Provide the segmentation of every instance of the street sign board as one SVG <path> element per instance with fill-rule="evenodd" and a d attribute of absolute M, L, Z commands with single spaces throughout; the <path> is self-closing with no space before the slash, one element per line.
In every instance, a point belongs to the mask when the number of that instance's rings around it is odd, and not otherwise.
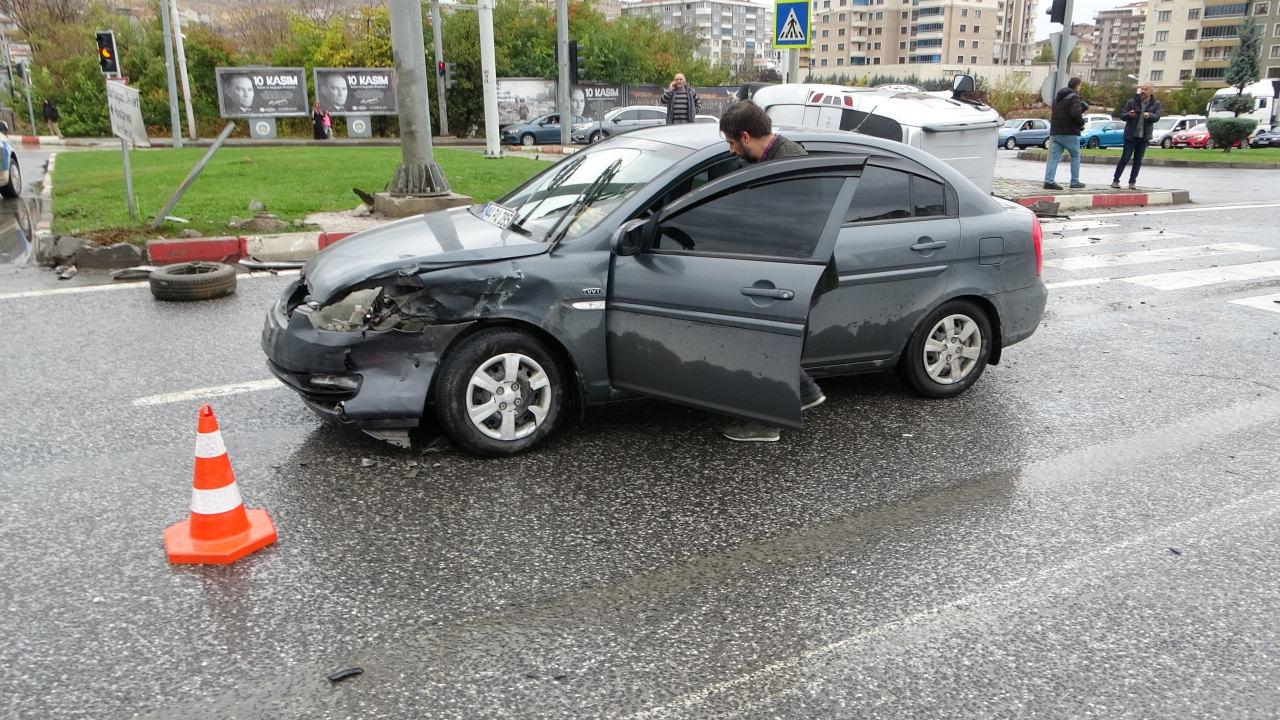
<path fill-rule="evenodd" d="M 775 33 L 773 45 L 777 49 L 802 49 L 809 48 L 811 31 L 810 22 L 810 6 L 807 0 L 803 0 L 799 2 L 791 1 L 775 0 Z"/>
<path fill-rule="evenodd" d="M 106 87 L 112 133 L 123 140 L 135 146 L 151 147 L 151 145 L 142 116 L 140 106 L 140 91 L 116 81 L 107 81 Z"/>

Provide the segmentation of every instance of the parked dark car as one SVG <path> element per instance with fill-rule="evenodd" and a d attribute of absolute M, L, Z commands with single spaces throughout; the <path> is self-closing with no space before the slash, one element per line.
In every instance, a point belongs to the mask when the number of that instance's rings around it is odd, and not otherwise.
<path fill-rule="evenodd" d="M 557 144 L 561 141 L 560 128 L 560 115 L 556 113 L 550 113 L 523 123 L 509 125 L 501 129 L 501 141 L 505 144 L 520 144 L 526 146 L 531 146 L 539 144 Z M 584 118 L 577 116 L 573 116 L 573 128 L 584 126 L 588 121 Z"/>
<path fill-rule="evenodd" d="M 1280 130 L 1272 130 L 1261 132 L 1249 139 L 1250 147 L 1280 147 Z"/>
<path fill-rule="evenodd" d="M 716 125 L 697 123 L 640 130 L 590 146 L 558 162 L 496 202 L 411 217 L 353 235 L 315 255 L 268 312 L 261 342 L 273 372 L 319 414 L 397 444 L 408 445 L 411 431 L 431 412 L 455 444 L 477 454 L 507 455 L 533 448 L 583 407 L 629 396 L 649 396 L 785 427 L 802 427 L 798 366 L 818 377 L 895 369 L 906 386 L 924 397 L 952 397 L 964 392 L 1007 347 L 1032 335 L 1041 320 L 1048 292 L 1040 279 L 1042 231 L 1036 218 L 1023 207 L 989 196 L 948 165 L 912 146 L 846 132 L 778 128 L 812 154 L 745 167 L 728 151 Z M 832 257 L 836 272 L 811 308 L 811 301 Z"/>
<path fill-rule="evenodd" d="M 614 109 L 605 114 L 602 120 L 592 122 L 574 131 L 572 140 L 576 143 L 593 143 L 634 130 L 666 124 L 666 108 L 659 106 L 627 106 Z"/>
<path fill-rule="evenodd" d="M 999 128 L 997 145 L 1010 150 L 1017 149 L 1024 149 L 1031 146 L 1040 147 L 1047 147 L 1050 133 L 1050 125 L 1048 120 L 1036 118 L 1017 118 L 1008 120 Z"/>

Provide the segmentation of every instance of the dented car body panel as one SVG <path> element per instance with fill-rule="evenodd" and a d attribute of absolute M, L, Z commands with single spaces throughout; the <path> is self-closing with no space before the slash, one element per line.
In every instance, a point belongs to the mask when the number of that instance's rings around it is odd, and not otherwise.
<path fill-rule="evenodd" d="M 842 132 L 779 129 L 808 148 L 812 156 L 740 169 L 714 127 L 694 124 L 641 130 L 592 146 L 552 166 L 500 202 L 544 188 L 533 207 L 548 205 L 544 225 L 502 227 L 481 217 L 480 206 L 429 213 L 357 233 L 315 255 L 268 314 L 261 342 L 273 372 L 320 414 L 387 439 L 387 432 L 416 427 L 433 403 L 438 370 L 451 349 L 485 327 L 520 328 L 551 348 L 573 386 L 571 396 L 584 406 L 641 394 L 783 426 L 800 427 L 798 365 L 819 377 L 892 368 L 922 316 L 954 297 L 977 297 L 999 314 L 992 363 L 998 361 L 1000 348 L 1029 336 L 1041 318 L 1047 294 L 1030 258 L 1030 214 L 1002 206 L 945 163 L 899 143 Z M 910 172 L 942 189 L 927 218 L 851 219 L 844 209 L 857 199 L 862 175 L 874 172 Z M 810 240 L 794 257 L 765 257 L 750 249 L 702 251 L 748 231 L 792 239 L 807 217 Z M 650 248 L 629 257 L 612 251 L 623 223 L 648 218 L 657 228 Z M 816 179 L 827 189 L 769 206 L 785 184 Z M 567 199 L 585 200 L 593 189 L 575 176 L 602 177 L 610 201 L 577 209 Z M 823 270 L 834 271 L 832 285 L 810 303 Z M 750 195 L 747 213 L 716 209 Z M 579 213 L 560 224 L 560 209 Z M 616 155 L 631 163 L 602 165 Z M 798 201 L 819 202 L 801 213 Z"/>

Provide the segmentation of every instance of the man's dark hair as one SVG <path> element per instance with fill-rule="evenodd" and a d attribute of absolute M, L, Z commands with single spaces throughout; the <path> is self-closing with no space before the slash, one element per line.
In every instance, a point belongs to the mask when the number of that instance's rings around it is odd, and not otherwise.
<path fill-rule="evenodd" d="M 771 120 L 764 110 L 750 100 L 742 100 L 731 106 L 725 111 L 720 119 L 719 128 L 724 135 L 735 139 L 740 138 L 741 133 L 745 132 L 752 138 L 759 138 L 769 135 L 772 131 L 772 124 Z"/>
<path fill-rule="evenodd" d="M 1071 77 L 1066 85 L 1073 90 L 1078 90 L 1081 83 L 1081 78 L 1077 77 Z"/>

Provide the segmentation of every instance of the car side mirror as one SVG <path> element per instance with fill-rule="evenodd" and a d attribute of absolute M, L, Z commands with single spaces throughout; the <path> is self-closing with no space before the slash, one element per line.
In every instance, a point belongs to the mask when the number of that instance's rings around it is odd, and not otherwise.
<path fill-rule="evenodd" d="M 972 75 L 964 74 L 958 74 L 953 77 L 953 98 L 958 99 L 968 93 L 973 93 L 976 89 L 976 81 Z"/>
<path fill-rule="evenodd" d="M 614 255 L 623 257 L 639 254 L 644 248 L 645 242 L 646 228 L 649 224 L 649 220 L 637 218 L 622 224 L 614 233 L 611 239 L 611 249 Z"/>
<path fill-rule="evenodd" d="M 620 118 L 616 117 L 612 118 L 612 124 L 618 124 L 621 122 Z"/>

